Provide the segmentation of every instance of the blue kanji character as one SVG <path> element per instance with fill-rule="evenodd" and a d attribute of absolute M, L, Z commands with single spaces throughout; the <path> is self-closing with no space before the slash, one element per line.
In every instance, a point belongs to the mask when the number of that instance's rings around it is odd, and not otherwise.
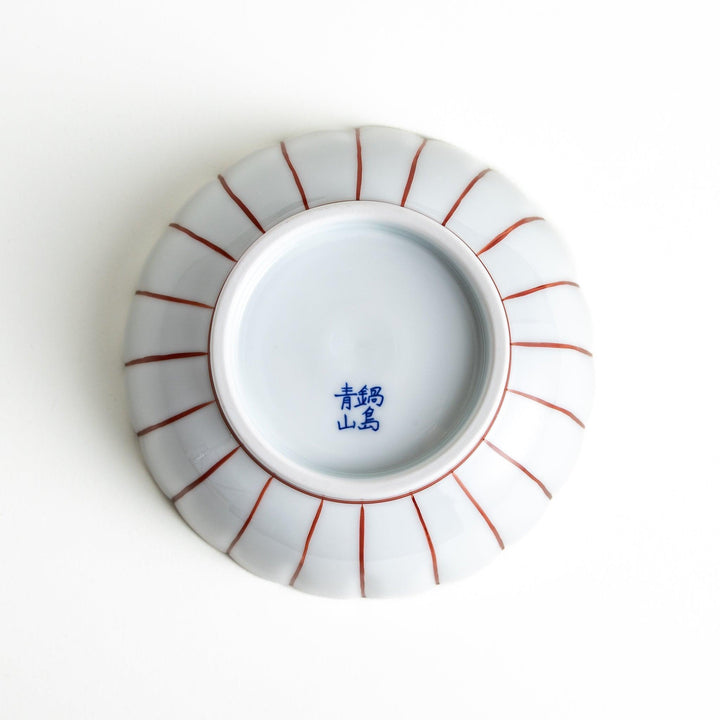
<path fill-rule="evenodd" d="M 368 401 L 377 405 L 378 407 L 382 405 L 384 401 L 384 397 L 381 393 L 382 387 L 380 386 L 375 386 L 370 388 L 370 392 L 369 396 Z"/>
<path fill-rule="evenodd" d="M 367 405 L 368 401 L 368 390 L 367 385 L 363 385 L 363 387 L 356 393 L 357 397 L 355 407 L 359 407 Z"/>
<path fill-rule="evenodd" d="M 353 389 L 346 381 L 345 385 L 341 389 L 341 393 L 333 396 L 342 398 L 341 405 L 341 409 L 351 410 L 351 397 L 352 397 L 358 394 L 354 392 L 353 393 Z"/>
<path fill-rule="evenodd" d="M 352 424 L 348 424 L 348 417 L 346 413 L 344 415 L 344 423 L 341 427 L 340 421 L 337 421 L 338 429 L 341 430 L 347 429 L 351 429 L 356 427 L 356 423 L 353 419 Z"/>
<path fill-rule="evenodd" d="M 363 430 L 370 429 L 376 432 L 379 430 L 379 426 L 380 424 L 378 420 L 373 418 L 373 414 L 374 412 L 373 408 L 369 407 L 362 413 L 364 418 L 360 425 L 358 425 L 358 430 Z"/>

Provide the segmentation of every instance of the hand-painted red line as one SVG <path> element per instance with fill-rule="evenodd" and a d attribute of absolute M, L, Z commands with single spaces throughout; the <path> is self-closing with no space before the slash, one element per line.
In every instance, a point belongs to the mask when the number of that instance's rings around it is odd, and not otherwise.
<path fill-rule="evenodd" d="M 489 441 L 485 439 L 485 445 L 492 449 L 502 457 L 519 469 L 538 485 L 545 495 L 550 499 L 552 499 L 552 495 L 545 485 L 534 475 L 518 462 L 505 453 Z"/>
<path fill-rule="evenodd" d="M 365 587 L 365 564 L 364 560 L 365 548 L 365 524 L 364 505 L 361 504 L 360 508 L 359 525 L 359 575 L 360 581 L 361 597 L 366 598 Z"/>
<path fill-rule="evenodd" d="M 212 310 L 214 306 L 199 302 L 182 298 L 146 291 L 138 290 L 135 294 L 137 295 L 174 303 L 185 304 L 191 306 L 208 309 Z"/>
<path fill-rule="evenodd" d="M 155 430 L 173 423 L 197 411 L 214 403 L 216 401 L 213 400 L 197 405 L 157 423 L 142 429 L 136 433 L 139 438 Z"/>
<path fill-rule="evenodd" d="M 454 471 L 452 476 L 471 502 L 481 515 L 493 534 L 500 548 L 504 549 L 504 543 L 499 533 L 494 525 L 477 501 Z"/>
<path fill-rule="evenodd" d="M 270 476 L 260 492 L 248 516 L 237 534 L 230 544 L 226 552 L 229 555 L 236 544 L 242 536 L 250 523 L 263 497 L 271 482 L 274 478 Z"/>
<path fill-rule="evenodd" d="M 281 144 L 281 148 L 282 154 L 290 170 L 302 200 L 305 210 L 309 209 L 307 199 L 301 182 L 298 174 L 290 158 L 284 140 Z"/>
<path fill-rule="evenodd" d="M 568 410 L 535 396 L 518 390 L 508 389 L 508 392 L 521 396 L 564 414 L 580 426 L 580 427 L 585 428 L 584 424 L 578 417 Z"/>
<path fill-rule="evenodd" d="M 362 149 L 361 145 L 360 132 L 359 128 L 355 129 L 356 146 L 357 168 L 356 191 L 356 200 L 360 200 L 361 189 L 362 185 L 362 173 L 363 169 L 362 162 Z"/>
<path fill-rule="evenodd" d="M 412 494 L 411 497 L 413 503 L 425 535 L 432 559 L 433 570 L 435 583 L 439 585 L 439 577 L 437 560 L 434 546 L 427 527 L 414 494 Z"/>
<path fill-rule="evenodd" d="M 518 298 L 550 288 L 561 286 L 568 286 L 579 287 L 578 283 L 571 281 L 557 281 L 537 286 L 523 291 L 512 294 L 502 298 L 503 302 L 512 299 Z"/>
<path fill-rule="evenodd" d="M 518 221 L 493 238 L 489 243 L 476 253 L 478 256 L 486 252 L 495 246 L 503 240 L 516 229 L 521 226 L 531 222 L 540 221 L 544 220 L 544 218 L 536 216 L 524 218 Z"/>
<path fill-rule="evenodd" d="M 176 223 L 170 223 L 169 227 L 177 230 L 183 233 L 231 261 L 236 263 L 236 259 L 220 247 L 208 240 L 193 232 L 187 228 Z"/>
<path fill-rule="evenodd" d="M 459 207 L 461 203 L 476 183 L 486 175 L 490 170 L 490 168 L 486 168 L 477 174 L 468 184 L 462 192 L 446 216 L 442 223 L 444 227 Z"/>
<path fill-rule="evenodd" d="M 563 343 L 543 342 L 512 342 L 511 345 L 523 347 L 531 347 L 555 349 L 567 349 L 576 351 L 586 355 L 592 357 L 592 352 L 578 346 Z"/>
<path fill-rule="evenodd" d="M 125 363 L 126 367 L 145 363 L 158 362 L 179 359 L 198 357 L 207 355 L 207 352 L 201 351 L 203 352 L 192 352 L 176 353 L 161 355 L 152 355 L 134 359 Z"/>
<path fill-rule="evenodd" d="M 427 138 L 424 138 L 417 150 L 412 161 L 401 202 L 401 206 L 405 206 L 414 178 L 419 158 L 421 153 L 427 142 Z"/>
<path fill-rule="evenodd" d="M 265 232 L 263 228 L 259 222 L 249 209 L 236 194 L 232 191 L 224 177 L 222 175 L 218 175 L 218 179 L 226 192 L 244 213 L 253 224 L 263 233 Z"/>
<path fill-rule="evenodd" d="M 311 539 L 319 519 L 323 506 L 324 500 L 321 500 L 309 530 L 305 543 L 302 555 L 298 565 L 289 583 L 290 586 L 293 586 L 304 564 L 307 554 Z"/>
<path fill-rule="evenodd" d="M 202 483 L 209 477 L 221 466 L 240 449 L 238 445 L 231 451 L 217 462 L 203 474 L 184 488 L 174 496 L 171 499 L 173 503 L 177 503 L 182 497 Z"/>

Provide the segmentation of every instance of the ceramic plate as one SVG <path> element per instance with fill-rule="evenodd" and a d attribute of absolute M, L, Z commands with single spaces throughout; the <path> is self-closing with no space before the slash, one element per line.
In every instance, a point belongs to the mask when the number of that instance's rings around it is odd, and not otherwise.
<path fill-rule="evenodd" d="M 501 175 L 456 147 L 397 129 L 365 127 L 356 130 L 315 133 L 289 140 L 246 157 L 199 191 L 178 213 L 147 260 L 132 307 L 125 348 L 131 419 L 151 474 L 196 533 L 253 573 L 307 592 L 335 596 L 389 596 L 410 593 L 469 574 L 489 561 L 533 524 L 567 476 L 581 440 L 593 385 L 588 316 L 566 248 L 541 214 Z"/>

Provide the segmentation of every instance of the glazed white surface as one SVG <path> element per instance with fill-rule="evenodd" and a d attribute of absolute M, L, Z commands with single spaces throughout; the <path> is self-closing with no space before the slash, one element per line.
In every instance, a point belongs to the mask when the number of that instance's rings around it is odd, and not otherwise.
<path fill-rule="evenodd" d="M 205 187 L 182 209 L 159 242 L 142 275 L 139 291 L 197 302 L 208 308 L 146 295 L 136 296 L 128 328 L 125 355 L 132 421 L 152 475 L 194 530 L 252 572 L 308 592 L 337 596 L 384 596 L 410 593 L 469 574 L 497 555 L 505 544 L 520 537 L 540 515 L 550 496 L 563 484 L 578 451 L 592 395 L 589 318 L 566 247 L 535 208 L 498 173 L 455 147 L 396 129 L 374 127 L 305 135 L 250 155 Z M 257 465 L 233 437 L 213 397 L 208 374 L 208 332 L 217 297 L 236 260 L 268 229 L 310 207 L 361 199 L 401 205 L 445 225 L 475 253 L 491 275 L 507 316 L 511 345 L 510 373 L 498 413 L 479 446 L 457 465 L 417 483 L 411 492 L 381 502 L 308 494 L 294 486 L 292 477 L 277 476 Z M 162 357 L 179 353 L 194 357 Z"/>
<path fill-rule="evenodd" d="M 353 201 L 327 204 L 296 215 L 272 228 L 240 259 L 228 278 L 215 308 L 208 349 L 213 383 L 220 408 L 241 445 L 272 475 L 320 497 L 355 502 L 381 500 L 413 491 L 439 479 L 474 449 L 492 422 L 506 384 L 510 353 L 506 315 L 493 281 L 472 251 L 453 234 L 421 214 L 387 203 Z M 380 392 L 379 404 L 367 403 L 378 425 L 357 434 L 362 416 L 357 404 L 345 414 L 338 393 L 350 377 L 357 391 L 366 382 Z M 352 428 L 340 427 L 350 415 Z"/>
<path fill-rule="evenodd" d="M 314 228 L 300 240 L 303 256 L 276 260 L 254 290 L 248 307 L 228 333 L 233 352 L 227 374 L 239 377 L 237 405 L 252 417 L 261 435 L 298 461 L 351 474 L 384 473 L 411 462 L 441 441 L 440 434 L 456 431 L 455 423 L 464 420 L 486 366 L 477 338 L 475 313 L 452 273 L 432 251 L 409 239 L 356 219 L 354 226 L 342 225 L 342 243 L 334 242 L 334 232 L 315 245 L 321 230 Z M 338 433 L 334 420 L 325 422 L 337 412 L 336 396 L 347 378 L 364 378 L 381 383 L 386 398 L 381 409 L 383 431 L 375 434 Z"/>

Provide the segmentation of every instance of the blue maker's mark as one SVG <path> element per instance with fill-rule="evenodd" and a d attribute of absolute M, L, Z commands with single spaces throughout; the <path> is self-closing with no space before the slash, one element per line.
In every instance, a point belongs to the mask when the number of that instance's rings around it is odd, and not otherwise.
<path fill-rule="evenodd" d="M 346 381 L 339 393 L 333 395 L 341 399 L 340 410 L 344 411 L 342 423 L 337 421 L 338 430 L 356 429 L 378 431 L 380 427 L 380 422 L 374 415 L 375 409 L 383 405 L 384 399 L 381 386 L 371 386 L 363 385 L 358 391 L 354 391 L 352 386 Z M 353 404 L 353 397 L 356 402 Z"/>

